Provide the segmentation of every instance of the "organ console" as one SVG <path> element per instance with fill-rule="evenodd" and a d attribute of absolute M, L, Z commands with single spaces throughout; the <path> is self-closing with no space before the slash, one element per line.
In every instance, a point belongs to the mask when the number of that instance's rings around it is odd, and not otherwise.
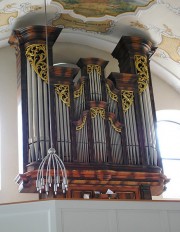
<path fill-rule="evenodd" d="M 10 45 L 16 48 L 18 88 L 18 103 L 21 110 L 21 116 L 19 122 L 22 128 L 22 143 L 23 173 L 18 175 L 17 180 L 20 192 L 36 192 L 36 184 L 37 171 L 40 163 L 47 154 L 50 144 L 50 127 L 52 127 L 52 138 L 53 144 L 67 171 L 69 188 L 65 195 L 59 190 L 56 197 L 64 198 L 83 198 L 150 199 L 154 195 L 158 195 L 163 192 L 167 179 L 163 173 L 161 159 L 158 147 L 156 132 L 156 119 L 149 63 L 150 56 L 154 53 L 155 49 L 150 42 L 138 37 L 123 36 L 112 53 L 112 56 L 118 60 L 121 73 L 112 72 L 107 78 L 104 73 L 108 61 L 97 58 L 80 58 L 75 69 L 71 67 L 53 66 L 53 53 L 52 48 L 62 29 L 54 27 L 47 27 L 48 37 L 48 60 L 46 48 L 46 35 L 44 26 L 30 26 L 30 27 L 14 30 L 9 40 Z M 81 76 L 78 80 L 74 80 L 80 70 Z M 47 60 L 49 69 L 49 81 L 47 73 Z M 39 197 L 45 198 L 43 191 Z M 52 107 L 48 111 L 50 102 Z M 48 197 L 55 197 L 51 193 Z M 50 92 L 50 98 L 47 97 Z"/>

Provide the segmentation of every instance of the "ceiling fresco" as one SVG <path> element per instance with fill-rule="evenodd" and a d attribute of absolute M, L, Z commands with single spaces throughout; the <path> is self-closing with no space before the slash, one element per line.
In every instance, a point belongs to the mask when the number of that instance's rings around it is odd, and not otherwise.
<path fill-rule="evenodd" d="M 56 19 L 52 21 L 52 25 L 55 26 L 62 26 L 63 28 L 78 29 L 82 31 L 83 30 L 91 32 L 103 33 L 107 33 L 111 28 L 113 24 L 113 20 L 108 19 L 99 21 L 93 21 L 89 20 L 85 21 L 81 19 L 77 18 L 74 17 L 68 14 L 63 14 L 59 14 L 61 15 Z"/>
<path fill-rule="evenodd" d="M 142 7 L 147 6 L 150 2 L 154 2 L 151 0 L 152 1 L 146 0 L 130 0 L 126 1 L 120 0 L 63 0 L 65 1 L 59 0 L 55 0 L 52 2 L 56 2 L 62 5 L 64 9 L 72 10 L 77 14 L 82 15 L 86 17 L 102 17 L 106 15 L 112 16 L 116 16 L 120 14 L 130 12 L 134 12 L 138 7 Z"/>
<path fill-rule="evenodd" d="M 156 64 L 156 71 L 159 75 L 161 69 L 167 70 L 167 77 L 162 77 L 166 81 L 171 84 L 180 92 L 180 28 L 179 24 L 180 20 L 180 0 L 121 0 L 52 0 L 46 0 L 47 4 L 48 24 L 51 25 L 64 28 L 61 34 L 60 42 L 79 43 L 112 52 L 122 35 L 130 35 L 141 36 L 152 41 L 154 45 L 158 47 L 152 59 L 152 63 Z M 44 24 L 44 0 L 0 0 L 0 47 L 7 46 L 9 37 L 13 29 L 34 24 Z"/>

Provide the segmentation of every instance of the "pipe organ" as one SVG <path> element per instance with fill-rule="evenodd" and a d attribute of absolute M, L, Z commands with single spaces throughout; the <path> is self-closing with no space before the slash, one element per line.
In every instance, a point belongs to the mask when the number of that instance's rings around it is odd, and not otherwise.
<path fill-rule="evenodd" d="M 51 142 L 65 165 L 67 170 L 69 186 L 69 191 L 64 195 L 60 190 L 57 197 L 70 198 L 82 198 L 86 195 L 90 198 L 145 199 L 151 199 L 151 195 L 158 195 L 162 193 L 167 180 L 162 171 L 162 165 L 157 142 L 155 125 L 156 121 L 149 65 L 149 59 L 154 51 L 152 44 L 138 37 L 122 37 L 111 55 L 118 60 L 121 73 L 112 72 L 107 78 L 104 71 L 109 61 L 97 58 L 80 58 L 76 68 L 57 66 L 53 66 L 53 52 L 52 48 L 62 29 L 48 26 L 48 58 L 47 53 L 45 26 L 33 26 L 16 30 L 15 29 L 8 42 L 16 49 L 18 81 L 18 101 L 21 111 L 22 138 L 23 144 L 23 173 L 18 175 L 17 180 L 21 192 L 36 192 L 35 184 L 38 166 L 47 153 Z M 76 82 L 74 79 L 80 70 L 81 76 Z M 110 189 L 112 194 L 108 194 L 107 189 Z M 49 137 L 52 130 L 52 138 Z M 42 192 L 41 197 L 45 197 Z"/>

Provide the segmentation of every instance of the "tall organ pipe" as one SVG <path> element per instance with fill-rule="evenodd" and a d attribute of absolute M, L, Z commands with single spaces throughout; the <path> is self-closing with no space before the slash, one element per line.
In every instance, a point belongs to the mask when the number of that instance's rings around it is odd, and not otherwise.
<path fill-rule="evenodd" d="M 36 74 L 32 68 L 32 90 L 33 106 L 33 125 L 34 141 L 35 157 L 36 161 L 38 161 L 39 151 L 39 133 L 38 129 L 39 131 L 38 118 L 38 107 L 37 100 L 38 102 L 37 91 L 37 78 Z"/>
<path fill-rule="evenodd" d="M 39 154 L 40 152 L 40 159 L 43 159 L 45 154 L 45 150 L 44 147 L 45 149 L 44 138 L 45 140 L 44 135 L 44 117 L 43 100 L 43 91 L 42 87 L 43 89 L 42 81 L 40 77 L 38 77 L 38 104 L 39 120 L 39 137 L 40 149 Z"/>
<path fill-rule="evenodd" d="M 34 161 L 34 157 L 35 153 L 34 149 L 34 145 L 33 128 L 33 110 L 32 112 L 33 107 L 32 104 L 33 106 L 32 99 L 32 77 L 31 64 L 30 66 L 28 59 L 27 61 L 27 82 L 28 98 L 28 125 L 29 131 L 28 129 L 29 133 L 29 163 Z"/>

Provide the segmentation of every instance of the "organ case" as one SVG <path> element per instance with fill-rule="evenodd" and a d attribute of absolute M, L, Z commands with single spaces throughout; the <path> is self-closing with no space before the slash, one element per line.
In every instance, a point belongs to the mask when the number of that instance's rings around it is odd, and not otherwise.
<path fill-rule="evenodd" d="M 149 59 L 154 51 L 151 43 L 138 37 L 122 37 L 112 54 L 119 62 L 121 73 L 112 73 L 106 78 L 104 70 L 109 61 L 97 58 L 80 58 L 77 64 L 78 68 L 63 67 L 53 66 L 52 46 L 62 30 L 48 26 L 48 58 L 46 50 L 45 26 L 31 26 L 31 27 L 15 30 L 10 38 L 9 43 L 16 48 L 18 77 L 18 92 L 21 115 L 23 150 L 23 173 L 18 175 L 17 182 L 20 187 L 20 192 L 36 192 L 35 185 L 38 167 L 50 147 L 50 126 L 53 132 L 52 141 L 57 153 L 67 168 L 69 187 L 68 191 L 64 196 L 60 190 L 57 196 L 65 198 L 82 198 L 87 195 L 91 198 L 150 199 L 152 195 L 158 195 L 162 193 L 167 180 L 162 171 L 162 165 L 157 142 L 155 125 L 156 121 L 149 65 Z M 81 72 L 81 76 L 77 82 L 73 81 L 80 68 Z M 49 64 L 49 81 L 47 73 L 47 60 Z M 111 195 L 105 193 L 109 189 L 113 191 Z M 49 111 L 49 99 L 52 106 Z M 50 92 L 50 99 L 47 97 Z"/>

